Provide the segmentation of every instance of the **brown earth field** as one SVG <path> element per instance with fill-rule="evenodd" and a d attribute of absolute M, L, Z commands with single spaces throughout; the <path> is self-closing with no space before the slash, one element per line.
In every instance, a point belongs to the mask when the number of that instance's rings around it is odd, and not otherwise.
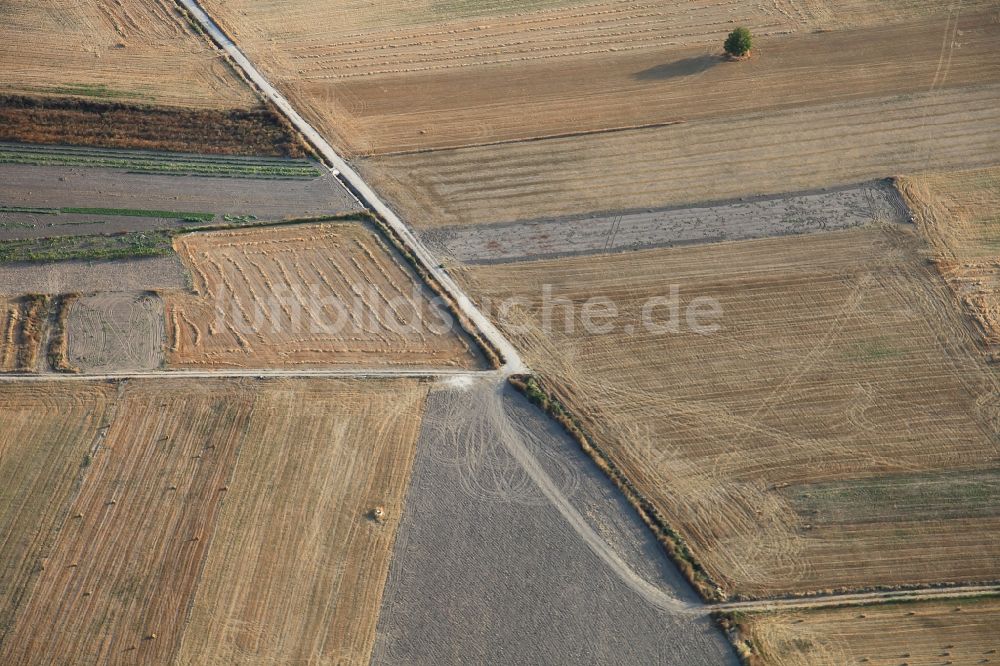
<path fill-rule="evenodd" d="M 928 249 L 911 227 L 896 224 L 802 236 L 464 268 L 457 272 L 470 291 L 522 348 L 527 363 L 568 406 L 605 453 L 687 542 L 691 551 L 726 596 L 760 597 L 821 591 L 997 579 L 1000 568 L 1000 547 L 993 536 L 1000 527 L 997 436 L 1000 425 L 1000 382 L 977 345 L 974 330 L 925 256 Z M 595 297 L 610 299 L 618 315 L 607 318 L 607 302 L 585 303 Z M 671 300 L 677 301 L 676 333 L 671 330 Z M 693 323 L 722 328 L 697 331 Z M 722 315 L 711 317 L 715 303 Z"/>
<path fill-rule="evenodd" d="M 445 147 L 715 117 L 811 103 L 915 91 L 942 84 L 942 39 L 960 32 L 962 50 L 948 55 L 947 86 L 996 80 L 1000 73 L 991 54 L 996 5 L 982 2 L 964 6 L 961 15 L 935 3 L 856 3 L 834 10 L 822 2 L 728 3 L 705 2 L 561 3 L 532 12 L 532 5 L 517 12 L 502 3 L 460 3 L 435 3 L 437 11 L 421 17 L 420 7 L 399 7 L 395 18 L 383 2 L 376 8 L 298 2 L 291 10 L 287 3 L 214 0 L 207 3 L 213 13 L 300 108 L 350 155 Z M 756 57 L 745 63 L 723 63 L 719 55 L 725 34 L 740 22 L 758 32 Z M 381 29 L 351 30 L 377 19 Z M 455 18 L 462 13 L 481 14 L 482 18 Z M 864 25 L 856 30 L 820 30 Z"/>
<path fill-rule="evenodd" d="M 185 108 L 212 109 L 249 108 L 257 103 L 254 93 L 231 68 L 209 41 L 195 31 L 170 0 L 90 0 L 86 2 L 71 0 L 54 0 L 44 3 L 5 3 L 0 31 L 0 61 L 5 64 L 0 93 L 69 96 L 109 101 L 143 103 Z"/>
<path fill-rule="evenodd" d="M 843 185 L 898 174 L 993 165 L 1000 153 L 1000 85 L 994 84 L 833 103 L 726 118 L 704 119 L 675 126 L 360 160 L 361 173 L 416 227 L 495 223 L 578 214 L 688 204 Z"/>
<path fill-rule="evenodd" d="M 240 155 L 267 155 L 298 158 L 305 154 L 305 148 L 283 119 L 269 107 L 259 106 L 234 109 L 189 109 L 128 103 L 16 95 L 0 95 L 0 140 L 42 144 L 65 144 L 114 148 L 132 148 Z"/>
<path fill-rule="evenodd" d="M 55 295 L 70 293 L 109 292 L 130 292 L 152 290 L 182 290 L 188 287 L 189 277 L 184 267 L 176 255 L 122 260 L 88 261 L 71 261 L 30 264 L 21 263 L 0 265 L 0 297 L 33 294 Z"/>
<path fill-rule="evenodd" d="M 936 256 L 936 265 L 960 301 L 978 324 L 985 340 L 995 357 L 1000 349 L 1000 168 L 937 173 L 901 178 L 899 184 L 922 232 L 929 240 Z"/>
<path fill-rule="evenodd" d="M 984 664 L 995 662 L 1000 645 L 995 628 L 996 618 L 1000 610 L 1000 600 L 995 598 L 965 599 L 946 602 L 903 603 L 861 607 L 750 614 L 736 616 L 742 638 L 751 640 L 756 652 L 750 663 L 762 666 L 837 666 L 862 663 L 894 665 L 905 663 L 911 666 L 938 666 L 944 664 Z"/>
<path fill-rule="evenodd" d="M 193 275 L 194 293 L 173 293 L 166 295 L 168 366 L 176 368 L 269 367 L 313 367 L 335 365 L 393 366 L 483 367 L 484 359 L 473 341 L 455 324 L 449 312 L 398 253 L 365 223 L 339 222 L 198 233 L 178 236 L 174 247 Z"/>
<path fill-rule="evenodd" d="M 10 551 L 0 584 L 14 593 L 5 596 L 0 660 L 7 664 L 69 663 L 83 653 L 102 663 L 365 663 L 373 645 L 375 625 L 427 388 L 414 381 L 352 383 L 335 381 L 183 382 L 134 381 L 120 384 L 116 398 L 113 384 L 71 384 L 81 393 L 71 401 L 55 399 L 65 385 L 4 386 L 2 393 L 5 449 L 0 466 L 9 476 L 2 492 L 12 494 L 14 510 L 0 516 L 14 536 L 0 545 Z M 384 522 L 375 522 L 366 515 L 376 506 L 384 507 Z M 52 408 L 58 415 L 39 418 Z"/>

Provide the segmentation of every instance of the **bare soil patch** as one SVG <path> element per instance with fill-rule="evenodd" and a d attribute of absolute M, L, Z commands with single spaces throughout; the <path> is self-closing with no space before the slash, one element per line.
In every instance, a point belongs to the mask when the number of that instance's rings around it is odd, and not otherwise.
<path fill-rule="evenodd" d="M 33 294 L 14 298 L 0 299 L 0 372 L 35 372 L 43 355 L 41 352 L 47 327 L 47 317 L 48 299 L 43 295 Z"/>
<path fill-rule="evenodd" d="M 772 666 L 830 666 L 853 663 L 905 663 L 915 666 L 928 666 L 942 664 L 984 664 L 994 662 L 1000 646 L 994 629 L 1000 602 L 995 598 L 943 602 L 905 603 L 863 607 L 739 615 L 743 637 L 753 642 L 761 664 Z"/>
<path fill-rule="evenodd" d="M 169 343 L 167 359 L 170 367 L 317 367 L 335 365 L 481 367 L 483 361 L 476 347 L 406 263 L 371 227 L 360 223 L 338 223 L 294 225 L 190 234 L 176 238 L 175 247 L 194 275 L 194 294 L 169 294 L 166 300 Z"/>
<path fill-rule="evenodd" d="M 92 373 L 158 369 L 164 363 L 166 336 L 163 301 L 153 292 L 123 293 L 101 293 L 73 299 L 67 318 L 67 363 L 85 372 Z"/>
<path fill-rule="evenodd" d="M 473 294 L 493 304 L 515 295 L 523 299 L 501 322 L 519 343 L 528 364 L 543 376 L 632 482 L 686 539 L 695 556 L 728 595 L 760 596 L 839 589 L 996 579 L 1000 557 L 993 535 L 1000 516 L 955 502 L 946 484 L 929 484 L 925 475 L 995 469 L 999 384 L 975 344 L 974 333 L 934 270 L 922 258 L 925 248 L 911 229 L 888 227 L 666 250 L 467 268 L 463 275 Z M 642 327 L 641 309 L 651 296 L 669 298 L 675 284 L 681 309 L 698 297 L 715 298 L 723 311 L 715 333 L 696 333 L 682 320 L 676 334 Z M 814 507 L 808 498 L 814 484 L 851 484 L 875 477 L 891 480 L 905 490 L 861 502 L 835 502 L 850 489 L 829 490 L 829 503 Z M 594 296 L 608 297 L 619 309 L 611 330 L 583 328 L 581 303 Z M 551 285 L 550 300 L 567 298 L 578 305 L 568 327 L 563 306 L 554 305 L 547 330 L 541 304 L 544 284 Z M 669 325 L 665 308 L 653 323 Z"/>
<path fill-rule="evenodd" d="M 586 254 L 596 254 L 640 249 L 811 233 L 884 223 L 907 223 L 909 215 L 898 193 L 888 182 L 880 181 L 837 190 L 686 207 L 612 213 L 494 225 L 476 225 L 425 230 L 421 236 L 441 254 L 466 264 L 506 262 Z"/>
<path fill-rule="evenodd" d="M 175 255 L 149 258 L 109 261 L 72 261 L 47 264 L 12 264 L 0 265 L 0 295 L 42 294 L 51 295 L 70 293 L 111 292 L 131 292 L 153 290 L 179 290 L 187 288 L 189 281 L 185 268 Z"/>
<path fill-rule="evenodd" d="M 605 563 L 553 505 L 510 451 L 524 446 L 587 525 L 640 577 L 682 600 L 693 600 L 693 593 L 618 492 L 563 431 L 509 387 L 486 382 L 465 387 L 441 387 L 431 392 L 417 450 L 417 456 L 387 583 L 372 664 L 554 663 L 654 663 L 669 655 L 681 664 L 736 664 L 735 656 L 705 616 L 661 610 L 650 605 Z"/>

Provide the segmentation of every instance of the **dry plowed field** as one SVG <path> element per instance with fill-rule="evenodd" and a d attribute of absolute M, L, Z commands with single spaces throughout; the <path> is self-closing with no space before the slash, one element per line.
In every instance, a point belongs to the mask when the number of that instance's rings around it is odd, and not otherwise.
<path fill-rule="evenodd" d="M 209 382 L 134 382 L 120 386 L 116 402 L 112 384 L 77 385 L 81 394 L 68 396 L 56 386 L 36 386 L 63 400 L 41 397 L 33 387 L 2 388 L 0 418 L 5 452 L 0 467 L 8 473 L 3 507 L 17 508 L 0 517 L 7 525 L 5 567 L 0 582 L 4 589 L 0 659 L 4 664 L 75 663 L 82 654 L 99 663 L 365 663 L 368 658 L 426 390 L 419 383 L 278 382 L 263 384 Z M 375 506 L 386 507 L 386 522 L 377 524 L 365 515 Z"/>
<path fill-rule="evenodd" d="M 923 235 L 927 237 L 935 252 L 937 266 L 967 310 L 978 323 L 985 340 L 996 355 L 1000 344 L 1000 168 L 931 174 L 900 179 L 900 184 Z"/>
<path fill-rule="evenodd" d="M 0 91 L 31 94 L 66 95 L 117 101 L 151 103 L 174 106 L 217 109 L 246 108 L 256 103 L 252 90 L 239 79 L 206 40 L 194 32 L 169 0 L 138 1 L 134 0 L 51 0 L 44 3 L 4 3 L 0 28 L 0 61 L 5 64 Z"/>
<path fill-rule="evenodd" d="M 764 665 L 771 666 L 839 666 L 862 663 L 920 666 L 938 666 L 944 664 L 985 664 L 997 662 L 1000 645 L 995 628 L 1000 601 L 991 598 L 942 602 L 906 603 L 877 606 L 743 615 L 739 620 L 745 637 L 752 641 Z"/>
<path fill-rule="evenodd" d="M 169 294 L 166 305 L 169 344 L 167 360 L 172 367 L 310 367 L 331 365 L 424 366 L 479 367 L 480 355 L 466 335 L 450 322 L 450 315 L 397 252 L 388 247 L 370 227 L 355 222 L 287 226 L 192 234 L 177 238 L 175 248 L 193 273 L 195 293 Z"/>
<path fill-rule="evenodd" d="M 152 292 L 132 293 L 97 293 L 73 300 L 67 318 L 67 359 L 70 366 L 92 373 L 158 369 L 164 360 L 165 338 L 164 309 L 161 298 Z"/>
<path fill-rule="evenodd" d="M 1000 153 L 1000 84 L 812 106 L 796 109 L 693 122 L 677 126 L 532 142 L 378 158 L 360 162 L 361 170 L 417 227 L 502 222 L 581 213 L 685 204 L 759 194 L 805 190 L 927 170 L 991 165 Z"/>
<path fill-rule="evenodd" d="M 996 435 L 1000 427 L 1000 383 L 976 347 L 975 334 L 935 271 L 922 259 L 925 249 L 911 227 L 887 227 L 705 246 L 466 268 L 463 275 L 473 294 L 488 304 L 524 351 L 527 363 L 555 388 L 612 459 L 689 542 L 695 555 L 727 593 L 753 596 L 821 590 L 998 578 L 1000 562 Z M 684 309 L 699 297 L 714 298 L 721 307 L 720 331 L 697 333 L 687 323 Z M 620 312 L 609 330 L 583 328 L 583 302 L 594 296 L 610 298 Z M 651 297 L 665 298 L 650 311 L 654 324 L 667 326 L 672 284 L 678 288 L 680 332 L 660 332 L 643 327 L 640 313 Z M 569 299 L 577 305 L 568 327 L 565 306 L 555 299 Z M 551 285 L 549 316 L 541 306 L 545 285 Z M 514 295 L 524 300 L 505 311 L 500 302 Z"/>

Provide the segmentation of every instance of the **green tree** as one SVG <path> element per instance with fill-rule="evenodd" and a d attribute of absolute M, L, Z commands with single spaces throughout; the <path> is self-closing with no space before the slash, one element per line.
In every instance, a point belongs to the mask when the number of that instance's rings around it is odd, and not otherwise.
<path fill-rule="evenodd" d="M 731 56 L 736 57 L 742 57 L 749 53 L 752 47 L 752 36 L 750 30 L 744 27 L 738 27 L 729 34 L 724 44 L 725 52 Z"/>

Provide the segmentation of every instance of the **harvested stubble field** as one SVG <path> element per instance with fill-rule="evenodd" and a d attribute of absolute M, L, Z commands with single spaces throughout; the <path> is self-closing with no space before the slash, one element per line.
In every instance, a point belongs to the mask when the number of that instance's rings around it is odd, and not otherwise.
<path fill-rule="evenodd" d="M 70 498 L 75 493 L 88 453 L 96 438 L 114 394 L 110 386 L 60 383 L 5 384 L 0 384 L 0 535 L 0 560 L 4 565 L 0 573 L 0 644 L 4 644 L 13 624 L 15 612 L 41 570 L 41 565 L 52 547 L 54 535 L 67 517 Z"/>
<path fill-rule="evenodd" d="M 941 37 L 952 17 L 940 3 L 916 2 L 903 7 L 869 2 L 831 10 L 824 2 L 720 3 L 697 0 L 681 2 L 597 3 L 562 2 L 517 9 L 506 3 L 437 3 L 427 6 L 391 2 L 370 6 L 301 2 L 289 10 L 288 3 L 215 0 L 206 4 L 279 86 L 344 150 L 353 155 L 454 146 L 679 121 L 708 115 L 716 117 L 768 108 L 926 89 L 940 61 Z M 996 9 L 988 2 L 967 5 L 961 18 L 963 50 L 952 59 L 948 85 L 982 81 L 988 69 L 996 73 L 990 38 L 997 26 L 971 14 Z M 738 22 L 753 27 L 764 46 L 750 63 L 726 66 L 716 54 L 726 33 Z M 835 34 L 810 32 L 820 27 L 855 28 Z M 747 86 L 767 94 L 744 95 Z M 566 104 L 573 103 L 574 113 L 565 114 Z"/>
<path fill-rule="evenodd" d="M 15 93 L 88 98 L 108 101 L 147 102 L 178 107 L 209 109 L 249 108 L 257 102 L 253 92 L 233 71 L 208 41 L 196 33 L 170 0 L 87 0 L 53 0 L 43 3 L 5 3 L 0 31 L 0 62 L 6 63 L 1 90 Z"/>
<path fill-rule="evenodd" d="M 941 602 L 903 603 L 862 607 L 740 615 L 736 618 L 742 630 L 743 638 L 752 641 L 757 653 L 756 663 L 768 666 L 838 666 L 861 663 L 880 665 L 938 666 L 942 664 L 984 664 L 996 662 L 1000 643 L 997 638 L 996 619 L 1000 609 L 1000 600 L 995 598 Z"/>
<path fill-rule="evenodd" d="M 163 362 L 166 338 L 163 302 L 154 292 L 125 293 L 100 293 L 73 299 L 66 317 L 67 362 L 70 366 L 91 373 L 158 369 Z"/>
<path fill-rule="evenodd" d="M 963 304 L 979 325 L 985 340 L 996 356 L 1000 343 L 1000 167 L 980 170 L 937 173 L 901 178 L 899 182 L 922 233 L 929 241 L 936 256 L 936 266 Z"/>
<path fill-rule="evenodd" d="M 3 506 L 18 509 L 3 516 L 13 537 L 0 545 L 11 550 L 0 584 L 6 589 L 0 659 L 6 664 L 68 663 L 83 654 L 103 663 L 365 663 L 368 656 L 426 391 L 418 382 L 353 383 L 337 381 L 244 383 L 210 381 L 173 383 L 135 381 L 120 385 L 117 398 L 111 384 L 71 385 L 81 392 L 74 400 L 54 400 L 66 391 L 56 386 L 3 386 L 2 433 L 14 455 L 0 457 L 0 468 L 12 473 L 2 492 L 14 494 Z M 379 504 L 387 509 L 385 523 L 370 522 L 365 513 Z M 57 409 L 58 415 L 42 418 L 47 409 Z M 23 475 L 23 468 L 46 473 Z"/>
<path fill-rule="evenodd" d="M 686 539 L 696 557 L 728 595 L 760 596 L 834 589 L 996 579 L 1000 567 L 1000 548 L 993 536 L 1000 527 L 996 498 L 997 433 L 1000 428 L 1000 382 L 976 347 L 973 330 L 924 256 L 925 248 L 911 229 L 895 226 L 676 249 L 498 265 L 462 269 L 471 292 L 493 305 L 514 295 L 525 299 L 501 321 L 525 352 L 527 363 L 544 377 L 627 476 Z M 679 288 L 680 332 L 662 333 L 641 327 L 640 312 L 649 297 L 669 297 L 672 284 Z M 696 297 L 716 298 L 722 309 L 721 331 L 696 334 L 685 322 L 683 309 Z M 619 310 L 610 333 L 587 332 L 581 324 L 581 303 L 593 296 L 609 297 Z M 554 304 L 549 329 L 544 331 L 543 284 L 552 285 L 550 299 L 569 298 L 577 304 L 571 330 L 564 323 L 565 307 Z M 653 314 L 655 324 L 669 324 L 663 302 Z M 961 476 L 961 492 L 943 480 Z M 956 504 L 956 492 L 980 499 Z M 869 492 L 872 485 L 893 488 L 883 494 Z"/>
<path fill-rule="evenodd" d="M 899 173 L 991 165 L 1000 153 L 1000 84 L 815 105 L 797 109 L 697 121 L 676 126 L 447 151 L 375 158 L 359 162 L 362 172 L 418 227 L 504 222 L 584 213 L 686 204 L 849 184 Z"/>
<path fill-rule="evenodd" d="M 169 344 L 167 359 L 169 367 L 312 367 L 338 365 L 482 367 L 483 358 L 473 342 L 453 321 L 449 312 L 421 282 L 408 263 L 367 224 L 351 222 L 303 224 L 230 231 L 196 233 L 177 237 L 174 247 L 193 274 L 194 293 L 170 293 L 166 299 Z"/>

